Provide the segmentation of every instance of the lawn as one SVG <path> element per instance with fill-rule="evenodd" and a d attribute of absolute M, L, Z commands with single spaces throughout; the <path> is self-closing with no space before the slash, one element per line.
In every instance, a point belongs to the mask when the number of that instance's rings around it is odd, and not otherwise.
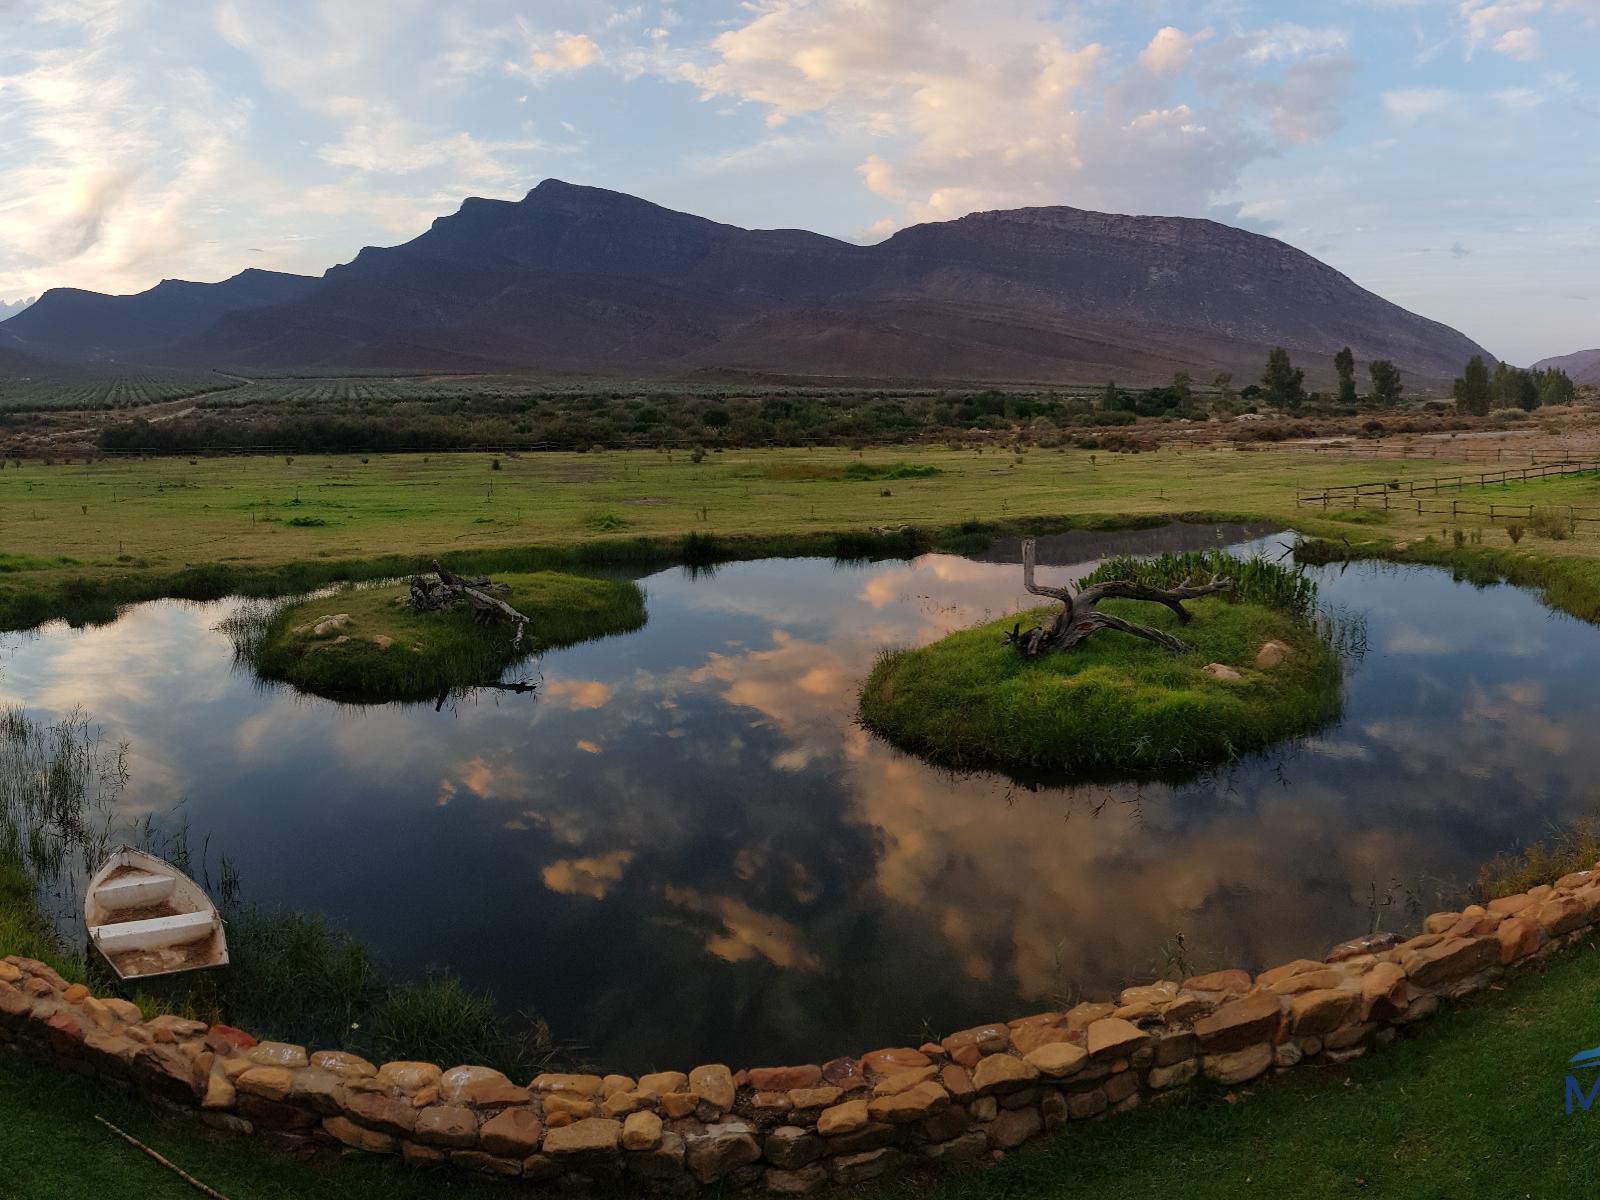
<path fill-rule="evenodd" d="M 1246 1195 L 1312 1200 L 1343 1196 L 1452 1200 L 1553 1199 L 1591 1195 L 1600 1111 L 1564 1115 L 1565 1062 L 1574 1052 L 1600 1043 L 1599 957 L 1592 948 L 1524 972 L 1345 1068 L 1300 1069 L 1228 1099 L 1211 1096 L 1070 1127 L 985 1169 L 903 1178 L 863 1191 L 875 1200 L 1026 1200 L 1091 1195 L 1103 1200 L 1157 1196 L 1226 1200 Z M 30 1200 L 183 1200 L 195 1193 L 92 1121 L 101 1114 L 232 1200 L 508 1195 L 508 1190 L 446 1175 L 411 1177 L 392 1161 L 356 1160 L 333 1164 L 302 1164 L 248 1141 L 228 1140 L 158 1113 L 77 1077 L 0 1059 L 0 1191 Z"/>

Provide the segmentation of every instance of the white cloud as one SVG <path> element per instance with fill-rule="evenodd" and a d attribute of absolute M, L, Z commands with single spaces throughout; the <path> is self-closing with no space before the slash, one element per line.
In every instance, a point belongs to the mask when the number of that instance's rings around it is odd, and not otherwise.
<path fill-rule="evenodd" d="M 1517 27 L 1504 32 L 1494 42 L 1494 49 L 1498 52 L 1525 61 L 1536 59 L 1539 55 L 1540 43 L 1538 30 L 1532 27 Z"/>
<path fill-rule="evenodd" d="M 531 72 L 535 77 L 577 71 L 598 62 L 601 57 L 599 45 L 587 34 L 574 34 L 558 33 L 546 42 L 532 49 L 528 60 Z"/>
<path fill-rule="evenodd" d="M 1456 93 L 1447 89 L 1418 87 L 1385 92 L 1382 97 L 1383 105 L 1388 113 L 1402 121 L 1414 121 L 1423 117 L 1445 112 L 1454 106 L 1458 98 Z"/>
<path fill-rule="evenodd" d="M 1207 29 L 1195 34 L 1189 34 L 1173 26 L 1167 26 L 1159 29 L 1138 56 L 1139 64 L 1156 76 L 1172 75 L 1183 71 L 1192 57 L 1196 43 L 1211 38 L 1212 31 Z"/>
<path fill-rule="evenodd" d="M 1526 87 L 1509 87 L 1491 93 L 1491 97 L 1507 109 L 1514 111 L 1527 111 L 1542 105 L 1544 98 L 1538 92 Z"/>
<path fill-rule="evenodd" d="M 1122 62 L 1069 16 L 1038 0 L 998 8 L 938 0 L 763 0 L 748 18 L 714 38 L 710 53 L 676 63 L 677 73 L 695 83 L 707 97 L 760 107 L 771 125 L 807 117 L 824 123 L 834 137 L 861 145 L 859 173 L 868 192 L 895 202 L 906 220 L 947 219 L 978 208 L 1057 203 L 1151 211 L 1208 211 L 1248 162 L 1281 144 L 1316 142 L 1332 131 L 1349 70 L 1344 32 L 1287 24 L 1239 32 L 1216 41 L 1208 29 L 1192 35 L 1170 26 L 1156 32 L 1134 62 Z M 1191 63 L 1199 68 L 1195 96 L 1173 95 L 1176 79 Z"/>
<path fill-rule="evenodd" d="M 1526 60 L 1537 57 L 1539 52 L 1539 32 L 1530 22 L 1545 10 L 1544 0 L 1462 0 L 1459 11 L 1465 22 L 1469 57 L 1480 46 L 1487 43 L 1496 51 L 1511 57 Z"/>

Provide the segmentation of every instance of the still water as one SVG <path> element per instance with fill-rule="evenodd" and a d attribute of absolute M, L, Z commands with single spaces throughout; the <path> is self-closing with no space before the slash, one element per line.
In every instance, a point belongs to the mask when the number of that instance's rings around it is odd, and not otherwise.
<path fill-rule="evenodd" d="M 1343 719 L 1317 736 L 1188 784 L 1027 788 L 996 774 L 954 777 L 900 754 L 854 724 L 855 690 L 881 646 L 918 643 L 1028 604 L 1012 545 L 1000 543 L 978 561 L 942 555 L 872 565 L 777 559 L 649 575 L 644 630 L 546 655 L 536 694 L 483 693 L 450 706 L 343 707 L 253 680 L 218 627 L 235 602 L 140 604 L 109 626 L 75 631 L 59 625 L 0 639 L 0 699 L 46 719 L 82 706 L 130 753 L 122 816 L 187 817 L 191 838 L 238 865 L 246 899 L 326 914 L 406 973 L 444 964 L 516 1010 L 537 1013 L 596 1065 L 627 1070 L 798 1061 L 907 1042 L 1164 973 L 1180 934 L 1190 967 L 1260 966 L 1312 953 L 1381 922 L 1394 929 L 1470 882 L 1481 860 L 1593 809 L 1600 772 L 1600 630 L 1552 613 L 1514 588 L 1473 589 L 1433 570 L 1366 565 L 1315 569 L 1324 601 L 1365 614 L 1368 650 L 1350 669 Z M 1070 579 L 1103 555 L 1225 543 L 1278 554 L 1283 537 L 1245 527 L 1183 527 L 1042 541 L 1047 580 Z"/>

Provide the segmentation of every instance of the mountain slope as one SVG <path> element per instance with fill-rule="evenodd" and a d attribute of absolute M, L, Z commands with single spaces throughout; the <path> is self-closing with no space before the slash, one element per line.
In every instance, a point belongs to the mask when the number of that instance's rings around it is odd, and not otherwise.
<path fill-rule="evenodd" d="M 1600 349 L 1592 349 L 1544 359 L 1532 365 L 1534 370 L 1541 370 L 1555 368 L 1563 371 L 1578 385 L 1600 385 Z"/>
<path fill-rule="evenodd" d="M 1361 361 L 1390 357 L 1416 380 L 1448 380 L 1479 347 L 1458 332 L 1392 305 L 1312 257 L 1274 240 L 1203 220 L 1099 214 L 1061 207 L 992 212 L 906 229 L 877 246 L 861 246 L 798 230 L 748 230 L 673 211 L 631 196 L 547 180 L 518 202 L 472 199 L 403 246 L 367 249 L 285 302 L 236 307 L 172 339 L 171 360 L 243 367 L 436 367 L 673 374 L 727 370 L 863 380 L 1156 381 L 1184 368 L 1203 381 L 1226 369 L 1242 382 L 1257 375 L 1269 347 L 1284 344 L 1303 364 L 1313 385 L 1331 380 L 1331 354 L 1348 343 Z"/>
<path fill-rule="evenodd" d="M 169 279 L 144 292 L 122 297 L 68 288 L 50 289 L 31 305 L 5 322 L 5 332 L 38 354 L 79 359 L 145 353 L 199 334 L 228 313 L 288 302 L 306 295 L 318 281 L 308 277 L 251 269 L 216 284 L 205 284 Z"/>

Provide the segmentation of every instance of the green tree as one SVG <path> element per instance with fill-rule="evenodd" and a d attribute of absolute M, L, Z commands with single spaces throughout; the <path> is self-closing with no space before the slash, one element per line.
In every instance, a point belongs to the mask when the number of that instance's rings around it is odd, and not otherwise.
<path fill-rule="evenodd" d="M 1305 395 L 1303 387 L 1304 371 L 1293 367 L 1287 351 L 1281 347 L 1275 347 L 1270 353 L 1262 380 L 1268 404 L 1274 407 L 1291 409 L 1298 408 Z"/>
<path fill-rule="evenodd" d="M 1510 377 L 1511 394 L 1508 398 L 1518 407 L 1526 411 L 1531 411 L 1539 406 L 1541 402 L 1540 388 L 1537 380 L 1532 372 L 1513 368 Z"/>
<path fill-rule="evenodd" d="M 1369 363 L 1369 374 L 1371 385 L 1370 395 L 1372 400 L 1385 408 L 1394 408 L 1404 389 L 1399 370 L 1391 360 L 1381 359 Z"/>
<path fill-rule="evenodd" d="M 1180 370 L 1173 375 L 1171 390 L 1177 399 L 1177 407 L 1181 409 L 1188 409 L 1192 403 L 1192 380 L 1190 375 L 1185 371 Z"/>
<path fill-rule="evenodd" d="M 1517 406 L 1517 399 L 1512 377 L 1513 371 L 1504 360 L 1497 362 L 1490 384 L 1490 408 L 1504 408 Z"/>
<path fill-rule="evenodd" d="M 1573 403 L 1576 394 L 1574 384 L 1566 372 L 1558 368 L 1551 368 L 1538 373 L 1538 397 L 1541 405 L 1561 405 Z"/>
<path fill-rule="evenodd" d="M 1334 363 L 1339 382 L 1338 396 L 1340 404 L 1351 405 L 1357 401 L 1357 392 L 1355 380 L 1355 360 L 1351 347 L 1345 346 L 1334 356 Z"/>
<path fill-rule="evenodd" d="M 1215 376 L 1213 383 L 1217 393 L 1215 405 L 1219 410 L 1231 410 L 1238 398 L 1233 388 L 1233 376 L 1231 372 L 1221 372 Z"/>
<path fill-rule="evenodd" d="M 1490 374 L 1481 356 L 1475 354 L 1465 366 L 1463 376 L 1455 378 L 1453 390 L 1457 413 L 1465 416 L 1486 415 L 1489 410 L 1491 394 L 1491 383 Z"/>
<path fill-rule="evenodd" d="M 1102 395 L 1100 407 L 1103 412 L 1115 411 L 1121 407 L 1119 392 L 1115 380 L 1110 380 L 1107 384 Z"/>

